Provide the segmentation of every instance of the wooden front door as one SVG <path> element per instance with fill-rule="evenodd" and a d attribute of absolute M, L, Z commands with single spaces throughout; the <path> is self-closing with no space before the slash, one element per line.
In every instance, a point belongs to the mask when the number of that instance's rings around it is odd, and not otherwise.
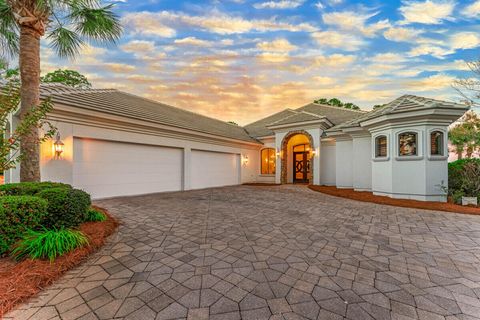
<path fill-rule="evenodd" d="M 308 151 L 304 151 L 302 152 L 294 152 L 293 155 L 293 173 L 294 171 L 293 182 L 296 183 L 308 183 L 308 176 L 310 163 L 309 162 L 309 153 Z"/>

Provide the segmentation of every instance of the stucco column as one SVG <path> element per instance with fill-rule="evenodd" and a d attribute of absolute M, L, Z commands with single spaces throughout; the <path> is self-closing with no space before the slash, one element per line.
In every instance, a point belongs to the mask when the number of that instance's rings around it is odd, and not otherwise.
<path fill-rule="evenodd" d="M 280 185 L 281 181 L 282 163 L 282 157 L 283 157 L 287 156 L 283 154 L 282 147 L 282 143 L 284 136 L 285 138 L 286 133 L 282 132 L 284 133 L 276 133 L 275 136 L 275 140 L 276 158 L 276 162 L 275 183 Z"/>
<path fill-rule="evenodd" d="M 358 191 L 370 191 L 372 184 L 372 151 L 371 136 L 369 132 L 360 132 L 358 133 L 352 134 L 353 141 L 352 142 L 352 166 L 353 184 L 353 188 Z"/>
<path fill-rule="evenodd" d="M 353 188 L 353 161 L 356 161 L 353 158 L 353 147 L 352 138 L 349 136 L 336 136 L 336 184 L 337 188 Z"/>
<path fill-rule="evenodd" d="M 312 184 L 315 185 L 320 185 L 321 161 L 320 153 L 321 145 L 321 141 L 320 143 L 322 131 L 323 130 L 315 128 L 317 129 L 309 129 L 305 130 L 310 134 L 313 139 L 313 146 L 310 146 L 315 150 L 315 154 L 311 159 L 312 163 L 311 163 L 313 170 L 313 179 Z"/>
<path fill-rule="evenodd" d="M 191 188 L 191 148 L 185 147 L 183 150 L 183 183 L 182 188 L 185 192 L 185 190 L 190 190 Z"/>

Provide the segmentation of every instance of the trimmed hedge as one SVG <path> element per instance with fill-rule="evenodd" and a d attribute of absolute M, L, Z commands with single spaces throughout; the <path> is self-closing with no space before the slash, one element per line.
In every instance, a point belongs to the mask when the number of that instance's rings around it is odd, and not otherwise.
<path fill-rule="evenodd" d="M 476 158 L 467 158 L 455 161 L 448 164 L 449 187 L 448 192 L 455 203 L 460 203 L 462 196 L 476 196 L 480 202 L 480 192 L 473 191 L 479 187 L 480 178 L 474 174 L 471 174 L 475 171 L 480 172 L 480 159 Z"/>
<path fill-rule="evenodd" d="M 46 200 L 32 196 L 2 196 L 0 199 L 0 254 L 1 254 L 9 250 L 10 246 L 15 243 L 16 240 L 22 237 L 23 233 L 29 229 L 34 229 L 39 227 L 47 215 L 47 208 L 48 204 Z"/>
<path fill-rule="evenodd" d="M 48 205 L 47 209 L 48 213 L 42 224 L 46 229 L 58 229 L 75 227 L 87 220 L 87 211 L 91 204 L 91 200 L 90 195 L 82 190 L 62 187 L 58 188 L 47 188 L 35 195 L 48 201 Z"/>
<path fill-rule="evenodd" d="M 73 188 L 70 185 L 61 183 L 51 182 L 22 182 L 20 183 L 15 183 L 0 185 L 0 195 L 15 195 L 20 196 L 25 195 L 29 195 L 33 196 L 44 190 L 54 188 L 65 188 L 69 189 Z"/>

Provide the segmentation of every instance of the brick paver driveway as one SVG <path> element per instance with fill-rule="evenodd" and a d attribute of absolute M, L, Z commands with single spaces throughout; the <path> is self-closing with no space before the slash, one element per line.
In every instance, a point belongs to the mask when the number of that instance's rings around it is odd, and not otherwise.
<path fill-rule="evenodd" d="M 392 207 L 356 202 L 324 195 L 309 190 L 303 186 L 257 187 L 234 187 L 106 200 L 97 202 L 122 219 L 123 225 L 107 246 L 82 266 L 68 273 L 64 279 L 48 289 L 39 297 L 9 315 L 18 318 L 48 319 L 59 315 L 64 319 L 108 319 L 112 318 L 143 319 L 315 319 L 480 319 L 480 217 Z"/>

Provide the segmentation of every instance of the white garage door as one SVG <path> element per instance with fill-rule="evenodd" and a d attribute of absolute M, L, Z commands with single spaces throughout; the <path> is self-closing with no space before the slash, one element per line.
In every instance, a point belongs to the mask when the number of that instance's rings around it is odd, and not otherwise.
<path fill-rule="evenodd" d="M 221 186 L 236 185 L 240 183 L 239 175 L 240 163 L 240 155 L 236 154 L 211 152 L 205 151 L 192 150 L 191 157 L 191 188 L 196 189 Z"/>
<path fill-rule="evenodd" d="M 181 190 L 182 184 L 183 150 L 179 149 L 99 140 L 82 139 L 74 138 L 74 165 L 73 180 L 75 187 L 80 188 L 90 193 L 93 198 L 98 198 Z"/>

